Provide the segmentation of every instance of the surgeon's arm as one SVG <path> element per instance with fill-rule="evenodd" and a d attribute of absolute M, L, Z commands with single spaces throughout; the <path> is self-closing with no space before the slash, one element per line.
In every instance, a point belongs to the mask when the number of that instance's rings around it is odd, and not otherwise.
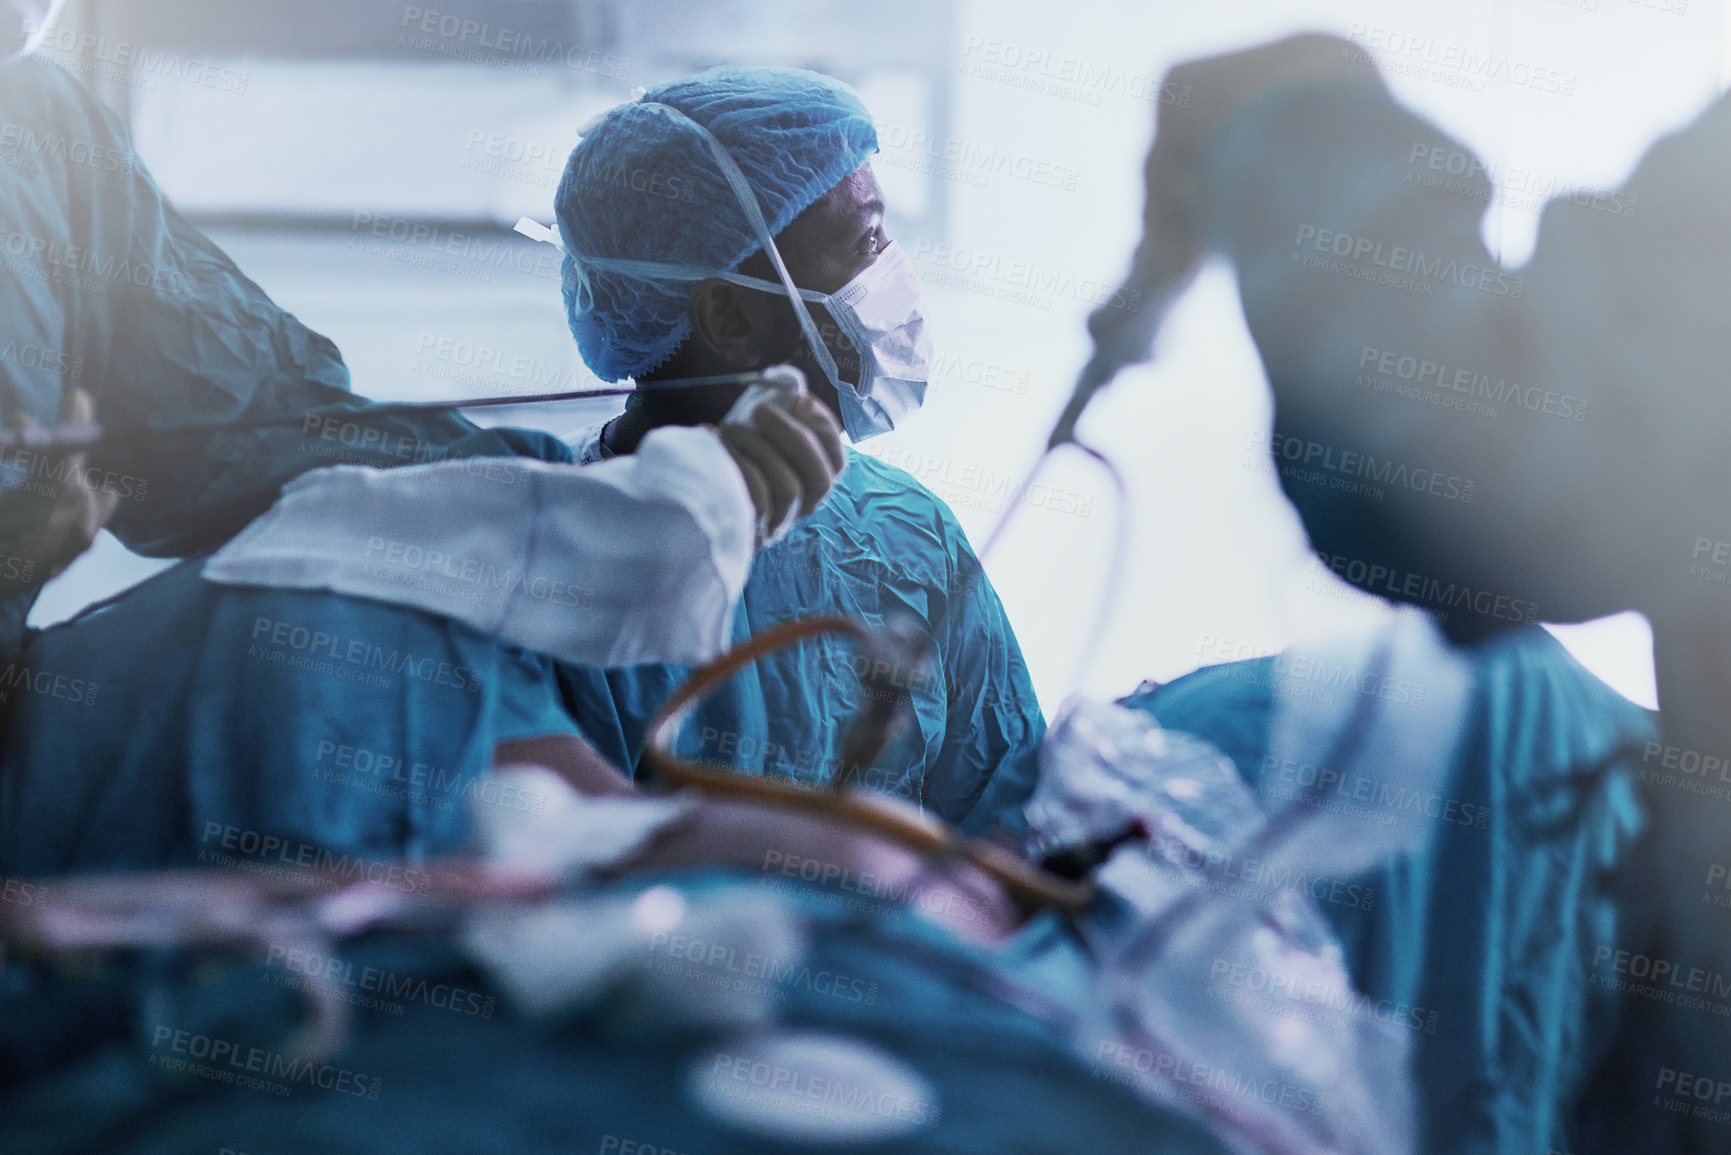
<path fill-rule="evenodd" d="M 1567 195 L 1546 207 L 1535 257 L 1525 269 L 1503 268 L 1486 249 L 1479 226 L 1495 187 L 1473 151 L 1393 101 L 1357 44 L 1313 35 L 1178 67 L 1168 81 L 1189 103 L 1165 106 L 1148 166 L 1147 234 L 1137 256 L 1135 283 L 1182 280 L 1207 251 L 1223 252 L 1235 265 L 1247 320 L 1274 390 L 1283 483 L 1325 564 L 1362 588 L 1442 614 L 1451 633 L 1535 619 L 1572 621 L 1655 602 L 1668 563 L 1700 539 L 1731 540 L 1714 492 L 1731 474 L 1714 446 L 1731 413 L 1721 380 L 1731 338 L 1709 315 L 1722 296 L 1731 236 L 1717 199 L 1731 177 L 1731 117 L 1722 101 L 1685 132 L 1657 144 L 1622 190 Z"/>
<path fill-rule="evenodd" d="M 53 420 L 68 382 L 80 382 L 93 393 L 106 426 L 135 431 L 93 459 L 124 491 L 111 528 L 129 548 L 156 556 L 182 556 L 216 547 L 271 504 L 283 483 L 307 470 L 340 462 L 393 466 L 439 459 L 470 438 L 481 452 L 509 452 L 516 446 L 488 437 L 455 412 L 381 413 L 349 391 L 349 375 L 336 346 L 273 302 L 213 241 L 176 212 L 137 155 L 125 122 L 68 72 L 43 58 L 27 57 L 0 64 L 0 105 L 23 139 L 61 141 L 63 148 L 28 153 L 0 167 L 0 202 L 6 205 L 5 233 L 13 239 L 12 271 L 0 280 L 0 314 L 8 317 L 8 336 L 30 355 L 5 359 L 0 374 L 20 408 L 45 424 Z M 145 432 L 157 428 L 240 419 L 280 418 L 277 424 L 199 436 Z M 357 243 L 373 244 L 373 217 L 360 213 L 353 224 Z"/>
<path fill-rule="evenodd" d="M 1174 69 L 1168 87 L 1189 97 L 1188 107 L 1165 106 L 1148 166 L 1147 235 L 1138 254 L 1139 272 L 1168 277 L 1213 250 L 1236 265 L 1245 314 L 1275 394 L 1280 478 L 1326 565 L 1375 592 L 1424 605 L 1426 591 L 1463 588 L 1554 611 L 1563 598 L 1525 564 L 1536 552 L 1559 557 L 1578 497 L 1546 473 L 1523 485 L 1509 463 L 1578 450 L 1580 423 L 1548 429 L 1518 408 L 1492 421 L 1458 408 L 1478 381 L 1515 382 L 1544 391 L 1526 343 L 1510 335 L 1528 326 L 1534 297 L 1525 277 L 1499 268 L 1478 235 L 1491 184 L 1471 151 L 1394 102 L 1357 45 L 1327 37 L 1303 37 Z M 1477 623 L 1474 609 L 1432 604 L 1460 628 Z M 1432 157 L 1463 173 L 1433 181 Z"/>
<path fill-rule="evenodd" d="M 819 406 L 796 411 L 763 413 L 754 442 L 733 442 L 703 428 L 669 427 L 653 432 L 635 454 L 587 466 L 481 459 L 384 471 L 346 467 L 320 471 L 291 484 L 280 502 L 206 563 L 204 577 L 223 584 L 328 590 L 435 612 L 564 661 L 606 667 L 656 662 L 696 663 L 714 657 L 731 640 L 734 611 L 765 519 L 814 507 L 842 467 L 836 421 Z"/>
<path fill-rule="evenodd" d="M 1622 189 L 1563 195 L 1546 206 L 1534 258 L 1520 271 L 1501 269 L 1486 252 L 1478 227 L 1493 186 L 1472 152 L 1395 103 L 1373 74 L 1328 75 L 1315 62 L 1358 51 L 1344 42 L 1313 36 L 1179 67 L 1170 79 L 1196 91 L 1207 115 L 1172 112 L 1172 145 L 1150 151 L 1148 230 L 1139 265 L 1182 264 L 1212 246 L 1236 264 L 1246 315 L 1277 397 L 1276 431 L 1301 468 L 1353 459 L 1382 475 L 1473 480 L 1472 500 L 1447 500 L 1413 485 L 1378 485 L 1370 498 L 1282 479 L 1327 566 L 1377 592 L 1442 614 L 1451 632 L 1482 603 L 1491 619 L 1571 621 L 1636 607 L 1652 618 L 1667 731 L 1678 744 L 1705 750 L 1731 745 L 1722 703 L 1731 692 L 1731 598 L 1723 581 L 1731 536 L 1731 460 L 1723 451 L 1723 430 L 1731 426 L 1731 392 L 1724 388 L 1731 333 L 1722 322 L 1731 244 L 1722 191 L 1731 185 L 1731 102 L 1718 101 L 1683 131 L 1656 142 Z M 1255 79 L 1278 59 L 1290 65 L 1278 85 Z M 1201 238 L 1189 250 L 1160 233 Z"/>

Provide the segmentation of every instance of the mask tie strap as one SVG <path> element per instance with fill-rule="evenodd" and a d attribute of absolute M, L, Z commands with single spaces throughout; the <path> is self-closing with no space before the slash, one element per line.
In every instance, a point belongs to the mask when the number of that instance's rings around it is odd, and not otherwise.
<path fill-rule="evenodd" d="M 695 265 L 613 258 L 583 257 L 582 262 L 600 268 L 646 279 L 660 280 L 693 281 L 708 279 L 718 279 L 749 288 L 776 293 L 784 293 L 784 286 L 747 275 L 726 271 L 719 271 Z M 828 299 L 826 295 L 812 290 L 798 289 L 799 295 L 805 300 L 821 304 Z"/>
<path fill-rule="evenodd" d="M 525 216 L 520 218 L 514 227 L 514 231 L 538 242 L 549 244 L 563 252 L 565 248 L 562 240 L 556 231 Z"/>

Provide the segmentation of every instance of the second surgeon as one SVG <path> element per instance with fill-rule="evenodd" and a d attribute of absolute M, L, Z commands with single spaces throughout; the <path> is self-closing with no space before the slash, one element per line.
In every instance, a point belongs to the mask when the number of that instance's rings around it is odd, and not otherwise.
<path fill-rule="evenodd" d="M 855 444 L 894 428 L 922 402 L 931 355 L 918 282 L 908 258 L 884 231 L 884 201 L 868 162 L 878 143 L 872 117 L 851 89 L 827 76 L 791 69 L 722 67 L 666 84 L 602 116 L 570 157 L 555 203 L 565 250 L 565 298 L 572 330 L 586 363 L 603 379 L 635 378 L 639 388 L 625 414 L 580 439 L 579 458 L 592 461 L 630 453 L 653 427 L 714 422 L 728 409 L 739 387 L 657 389 L 660 382 L 755 370 L 785 360 L 799 365 Z M 888 687 L 862 687 L 861 657 L 851 642 L 828 637 L 771 655 L 721 688 L 686 726 L 687 753 L 747 770 L 823 783 L 842 777 L 919 802 L 937 816 L 972 833 L 1007 818 L 1031 793 L 1045 724 L 1020 649 L 999 598 L 987 580 L 963 581 L 977 561 L 956 518 L 942 501 L 901 470 L 856 451 L 824 506 L 755 560 L 735 622 L 735 642 L 793 617 L 833 612 L 879 625 L 899 615 L 933 638 L 929 666 L 893 673 Z M 657 666 L 600 672 L 619 719 L 612 756 L 630 765 L 648 719 L 686 673 L 679 667 Z M 841 753 L 847 726 L 869 692 L 907 696 L 917 724 L 870 767 L 845 766 Z M 802 299 L 792 303 L 783 268 Z"/>

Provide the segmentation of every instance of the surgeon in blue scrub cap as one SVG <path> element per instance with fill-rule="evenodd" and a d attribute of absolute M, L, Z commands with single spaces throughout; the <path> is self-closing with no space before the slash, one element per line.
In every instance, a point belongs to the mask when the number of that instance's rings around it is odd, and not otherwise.
<path fill-rule="evenodd" d="M 569 159 L 556 199 L 569 323 L 586 363 L 603 379 L 634 378 L 639 387 L 625 413 L 582 438 L 578 451 L 587 461 L 627 453 L 655 426 L 718 421 L 738 394 L 738 386 L 655 387 L 660 383 L 796 363 L 855 443 L 898 425 L 922 402 L 931 354 L 917 279 L 907 258 L 885 232 L 883 196 L 867 162 L 878 146 L 872 118 L 853 90 L 830 77 L 794 69 L 722 67 L 663 85 L 597 119 Z M 1009 818 L 1031 792 L 1044 722 L 1015 636 L 990 582 L 963 583 L 975 557 L 953 512 L 906 473 L 855 452 L 825 505 L 757 559 L 735 620 L 736 639 L 798 616 L 835 612 L 877 624 L 904 615 L 936 635 L 926 667 L 896 673 L 893 686 L 865 688 L 854 643 L 833 639 L 807 642 L 760 662 L 714 694 L 685 728 L 684 753 L 749 771 L 825 783 L 841 777 L 917 801 L 939 817 L 977 831 Z M 644 724 L 686 671 L 659 666 L 597 672 L 617 721 L 612 754 L 627 766 L 640 754 Z M 916 722 L 869 766 L 844 766 L 840 753 L 848 724 L 871 692 L 909 698 Z"/>
<path fill-rule="evenodd" d="M 718 68 L 656 90 L 603 116 L 571 156 L 556 201 L 566 251 L 563 286 L 570 324 L 586 362 L 605 380 L 631 377 L 646 383 L 756 368 L 784 359 L 799 364 L 855 442 L 890 429 L 922 402 L 930 358 L 917 279 L 905 255 L 883 232 L 883 197 L 866 163 L 878 146 L 871 116 L 848 87 L 818 74 L 783 69 Z M 608 435 L 608 448 L 629 448 L 649 428 L 701 412 L 718 418 L 735 390 L 661 392 L 645 389 Z M 781 280 L 783 268 L 792 275 L 798 292 Z"/>

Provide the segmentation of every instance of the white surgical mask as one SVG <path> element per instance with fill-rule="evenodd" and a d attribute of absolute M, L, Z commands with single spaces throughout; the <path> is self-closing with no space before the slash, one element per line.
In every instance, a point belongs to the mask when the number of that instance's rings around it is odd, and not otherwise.
<path fill-rule="evenodd" d="M 801 291 L 803 298 L 825 305 L 859 356 L 859 381 L 850 383 L 831 378 L 840 399 L 844 427 L 854 442 L 889 431 L 923 403 L 932 364 L 932 343 L 926 331 L 921 287 L 911 262 L 898 244 L 892 241 L 871 265 L 836 293 L 825 295 Z"/>
<path fill-rule="evenodd" d="M 780 285 L 734 272 L 673 263 L 582 257 L 583 262 L 615 271 L 672 280 L 720 279 L 746 287 L 787 294 L 814 358 L 837 393 L 844 429 L 853 443 L 889 431 L 923 403 L 932 361 L 932 345 L 925 329 L 922 289 L 912 265 L 899 245 L 891 241 L 873 264 L 832 295 L 795 287 L 749 184 L 728 150 L 707 128 L 674 107 L 646 101 L 646 106 L 663 109 L 687 121 L 701 133 L 780 277 Z M 858 382 L 842 381 L 833 357 L 822 339 L 806 302 L 825 305 L 859 356 Z M 558 244 L 553 232 L 524 219 L 517 228 L 527 235 Z"/>

